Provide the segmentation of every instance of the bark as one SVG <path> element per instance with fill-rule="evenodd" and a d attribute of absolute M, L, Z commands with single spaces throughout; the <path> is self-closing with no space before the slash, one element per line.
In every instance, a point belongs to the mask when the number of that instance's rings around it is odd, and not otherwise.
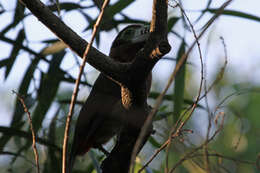
<path fill-rule="evenodd" d="M 91 48 L 87 58 L 87 62 L 98 70 L 102 72 L 121 85 L 122 91 L 122 102 L 118 104 L 122 107 L 118 110 L 126 116 L 124 127 L 116 144 L 110 155 L 105 159 L 102 165 L 102 169 L 104 173 L 120 173 L 127 173 L 129 168 L 132 151 L 138 137 L 143 124 L 150 109 L 146 102 L 147 98 L 145 81 L 154 66 L 160 58 L 169 52 L 171 48 L 167 39 L 167 10 L 168 0 L 154 0 L 153 3 L 152 19 L 150 29 L 151 34 L 144 48 L 136 54 L 135 60 L 131 63 L 122 63 L 116 62 L 93 47 Z M 88 43 L 66 25 L 39 0 L 18 0 L 23 4 L 47 27 L 63 41 L 76 53 L 82 58 Z M 152 131 L 152 125 L 150 125 L 146 135 L 142 140 L 142 144 L 144 144 L 147 140 Z M 143 145 L 140 145 L 139 152 L 142 147 Z"/>

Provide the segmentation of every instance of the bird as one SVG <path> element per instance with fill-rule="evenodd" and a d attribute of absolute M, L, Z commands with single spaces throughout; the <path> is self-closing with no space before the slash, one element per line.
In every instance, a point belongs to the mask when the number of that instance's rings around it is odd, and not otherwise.
<path fill-rule="evenodd" d="M 88 152 L 92 148 L 97 148 L 102 149 L 102 145 L 106 143 L 114 136 L 119 132 L 122 125 L 122 115 L 112 114 L 112 110 L 115 106 L 121 99 L 121 87 L 119 84 L 112 80 L 104 74 L 100 73 L 92 88 L 90 94 L 81 109 L 77 120 L 75 129 L 74 133 L 74 137 L 72 141 L 71 151 L 69 153 L 68 166 L 68 173 L 71 173 L 73 168 L 74 163 L 77 156 L 81 155 L 81 156 Z M 143 48 L 150 34 L 149 29 L 149 25 L 136 24 L 134 25 L 130 25 L 123 29 L 116 37 L 112 43 L 110 50 L 109 56 L 115 61 L 125 63 L 133 61 L 135 56 L 137 52 Z M 147 93 L 149 93 L 152 79 L 151 73 L 147 78 L 146 83 Z"/>

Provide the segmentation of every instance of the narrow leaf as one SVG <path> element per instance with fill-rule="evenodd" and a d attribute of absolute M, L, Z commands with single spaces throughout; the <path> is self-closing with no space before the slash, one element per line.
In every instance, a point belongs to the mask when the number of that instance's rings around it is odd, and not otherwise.
<path fill-rule="evenodd" d="M 85 8 L 86 7 L 83 7 L 80 5 L 76 3 L 65 2 L 63 3 L 59 3 L 59 10 L 63 10 L 68 11 Z M 55 4 L 51 4 L 53 5 L 49 5 L 48 8 L 53 11 L 58 11 L 58 6 Z"/>
<path fill-rule="evenodd" d="M 171 17 L 168 21 L 168 32 L 170 32 L 179 19 L 179 17 Z"/>
<path fill-rule="evenodd" d="M 9 59 L 9 61 L 6 67 L 5 75 L 5 79 L 7 78 L 9 74 L 16 59 L 20 50 L 21 50 L 22 44 L 25 38 L 25 34 L 23 29 L 21 29 L 18 34 L 15 40 L 16 40 L 16 44 L 14 44 L 12 50 L 8 59 Z"/>
<path fill-rule="evenodd" d="M 24 13 L 25 9 L 25 6 L 23 5 L 17 0 L 15 11 L 14 18 L 13 17 L 13 22 L 8 25 L 3 29 L 2 30 L 0 34 L 2 36 L 6 33 L 12 28 L 16 27 L 23 19 L 25 17 Z"/>
<path fill-rule="evenodd" d="M 161 111 L 163 112 L 158 112 L 156 115 L 156 116 L 153 121 L 158 121 L 166 118 L 173 114 L 173 112 L 169 112 Z"/>
<path fill-rule="evenodd" d="M 223 10 L 222 15 L 227 15 L 237 17 L 243 18 L 256 21 L 259 22 L 260 22 L 260 17 L 246 13 L 238 11 L 232 10 Z M 205 9 L 207 10 L 203 10 L 211 13 L 216 13 L 220 10 L 218 9 Z"/>
<path fill-rule="evenodd" d="M 162 145 L 158 142 L 157 141 L 154 137 L 150 136 L 148 142 L 149 140 L 149 142 L 152 146 L 156 148 L 160 148 L 161 146 Z"/>
<path fill-rule="evenodd" d="M 60 12 L 61 10 L 59 0 L 54 0 L 56 1 L 57 11 L 59 16 L 60 16 Z"/>
<path fill-rule="evenodd" d="M 6 59 L 0 60 L 0 68 L 1 68 L 5 66 L 10 66 L 11 61 L 10 60 L 9 58 L 4 58 Z"/>
<path fill-rule="evenodd" d="M 108 7 L 107 11 L 108 13 L 111 17 L 112 19 L 112 17 L 120 12 L 127 7 L 132 3 L 135 1 L 133 0 L 120 0 L 122 1 L 118 1 L 114 4 Z"/>
<path fill-rule="evenodd" d="M 27 138 L 25 139 L 30 140 L 32 139 L 31 132 L 27 132 L 20 130 L 14 129 L 16 128 L 8 127 L 0 126 L 0 133 L 4 134 L 5 135 L 12 136 L 16 136 L 22 138 Z M 57 151 L 61 151 L 61 148 L 57 146 L 51 142 L 45 139 L 37 137 L 36 140 L 37 143 L 48 146 L 49 147 L 51 147 Z"/>
<path fill-rule="evenodd" d="M 55 151 L 53 148 L 49 147 L 48 148 L 48 158 L 45 163 L 44 167 L 44 171 L 42 172 L 47 172 L 45 173 L 52 172 L 54 169 L 57 172 L 61 172 L 61 162 L 59 161 L 61 158 L 61 157 L 60 153 Z M 54 143 L 57 138 L 56 134 L 57 122 L 57 118 L 59 114 L 60 110 L 61 109 L 58 109 L 53 117 L 49 127 L 48 138 L 48 139 Z"/>
<path fill-rule="evenodd" d="M 34 72 L 41 58 L 35 57 L 32 61 L 30 65 L 27 69 L 20 85 L 19 88 L 18 92 L 19 94 L 24 96 L 25 98 L 25 105 L 26 103 L 28 110 L 35 102 L 34 100 L 33 104 L 29 104 L 32 102 L 29 100 L 33 99 L 28 95 L 28 92 L 29 86 L 32 80 Z M 11 127 L 18 129 L 23 126 L 24 122 L 23 120 L 22 122 L 22 118 L 24 114 L 24 110 L 18 98 L 16 98 L 14 111 L 12 117 L 11 123 Z M 0 142 L 0 148 L 3 148 L 10 139 L 13 136 L 5 136 L 5 135 L 1 137 Z"/>
<path fill-rule="evenodd" d="M 57 76 L 58 75 L 62 72 L 59 67 L 65 54 L 65 51 L 63 51 L 53 55 L 47 74 L 43 75 L 38 93 L 38 103 L 32 115 L 32 120 L 34 127 L 34 128 L 36 134 L 41 127 L 42 123 L 42 122 L 54 99 L 57 92 L 59 86 L 60 80 Z"/>
<path fill-rule="evenodd" d="M 155 99 L 161 94 L 158 92 L 150 92 L 149 97 L 151 99 Z M 167 101 L 172 101 L 172 99 L 174 96 L 174 94 L 170 95 L 167 94 L 162 98 Z M 194 101 L 188 99 L 184 99 L 184 103 L 190 105 L 194 104 Z M 204 109 L 206 108 L 201 105 L 199 104 L 198 103 L 197 107 L 203 109 Z"/>
<path fill-rule="evenodd" d="M 174 89 L 173 104 L 174 102 L 173 119 L 175 123 L 178 119 L 181 113 L 184 101 L 184 97 L 185 81 L 185 65 L 186 61 L 185 61 L 179 70 L 176 76 L 175 81 Z M 181 57 L 185 52 L 185 43 L 183 42 L 180 47 L 178 52 L 177 59 L 177 63 L 178 63 Z"/>

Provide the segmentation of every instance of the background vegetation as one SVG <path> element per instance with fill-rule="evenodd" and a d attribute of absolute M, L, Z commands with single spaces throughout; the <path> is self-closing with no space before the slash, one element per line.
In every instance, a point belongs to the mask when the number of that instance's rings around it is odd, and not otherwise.
<path fill-rule="evenodd" d="M 259 154 L 260 134 L 259 106 L 260 102 L 259 83 L 257 73 L 258 66 L 257 55 L 253 58 L 254 62 L 249 64 L 250 57 L 239 58 L 239 53 L 244 50 L 229 47 L 230 40 L 226 40 L 216 28 L 223 17 L 229 18 L 230 23 L 241 21 L 240 26 L 242 27 L 244 19 L 260 25 L 260 16 L 252 14 L 243 9 L 226 8 L 223 12 L 220 20 L 210 27 L 202 39 L 200 47 L 202 51 L 203 72 L 197 48 L 191 53 L 186 64 L 179 72 L 174 84 L 168 92 L 154 120 L 156 133 L 149 140 L 137 159 L 137 172 L 167 140 L 179 117 L 183 120 L 188 117 L 189 109 L 197 98 L 202 74 L 204 76 L 201 95 L 197 107 L 185 126 L 180 136 L 176 136 L 169 146 L 160 152 L 145 169 L 146 172 L 163 172 L 176 167 L 175 172 L 233 172 L 260 172 L 260 158 Z M 22 4 L 17 1 L 8 2 L 0 1 L 0 14 L 2 19 L 7 18 L 0 25 L 0 44 L 1 48 L 0 59 L 1 100 L 0 121 L 1 119 L 0 135 L 1 172 L 35 172 L 35 167 L 30 128 L 27 117 L 21 103 L 13 90 L 23 96 L 26 105 L 31 113 L 33 126 L 37 136 L 41 172 L 53 172 L 53 170 L 61 170 L 61 150 L 66 117 L 74 83 L 77 75 L 80 59 L 39 22 L 35 18 Z M 183 13 L 174 1 L 169 1 L 169 39 L 173 50 L 155 67 L 152 91 L 149 97 L 149 103 L 153 105 L 157 97 L 165 86 L 167 79 L 181 55 L 187 51 L 194 39 L 193 33 L 185 14 L 187 14 L 196 32 L 199 33 L 212 15 L 214 15 L 221 4 L 209 0 L 205 3 L 197 4 L 199 10 L 191 10 L 190 1 L 179 1 L 180 5 L 186 11 Z M 138 9 L 135 0 L 117 0 L 110 3 L 95 41 L 95 46 L 108 54 L 111 42 L 118 31 L 128 24 L 135 23 L 149 23 L 152 3 L 143 3 L 144 7 Z M 95 21 L 98 14 L 97 1 L 82 0 L 77 2 L 61 0 L 57 3 L 51 0 L 44 3 L 82 36 L 89 39 Z M 103 153 L 93 149 L 89 154 L 81 158 L 75 166 L 78 172 L 98 172 L 99 165 L 98 161 L 104 158 Z M 88 65 L 81 81 L 80 92 L 74 119 L 75 120 L 81 105 L 88 95 L 92 85 L 98 73 Z M 234 58 L 245 60 L 241 69 L 234 69 Z M 250 33 L 246 32 L 232 42 L 243 43 L 243 35 L 250 36 Z M 230 56 L 230 49 L 236 49 L 238 56 Z M 114 140 L 105 145 L 108 150 L 112 148 Z M 250 49 L 250 45 L 243 45 L 243 49 Z M 259 33 L 254 33 L 255 38 L 259 37 Z M 137 14 L 143 14 L 145 19 Z"/>

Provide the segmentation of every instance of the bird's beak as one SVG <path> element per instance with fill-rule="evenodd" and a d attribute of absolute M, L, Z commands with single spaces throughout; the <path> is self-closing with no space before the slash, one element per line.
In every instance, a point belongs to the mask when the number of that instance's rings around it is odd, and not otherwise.
<path fill-rule="evenodd" d="M 148 25 L 144 25 L 143 27 L 139 28 L 135 31 L 135 35 L 134 36 L 131 40 L 132 43 L 136 43 L 145 42 L 148 38 L 150 34 L 150 26 Z"/>

